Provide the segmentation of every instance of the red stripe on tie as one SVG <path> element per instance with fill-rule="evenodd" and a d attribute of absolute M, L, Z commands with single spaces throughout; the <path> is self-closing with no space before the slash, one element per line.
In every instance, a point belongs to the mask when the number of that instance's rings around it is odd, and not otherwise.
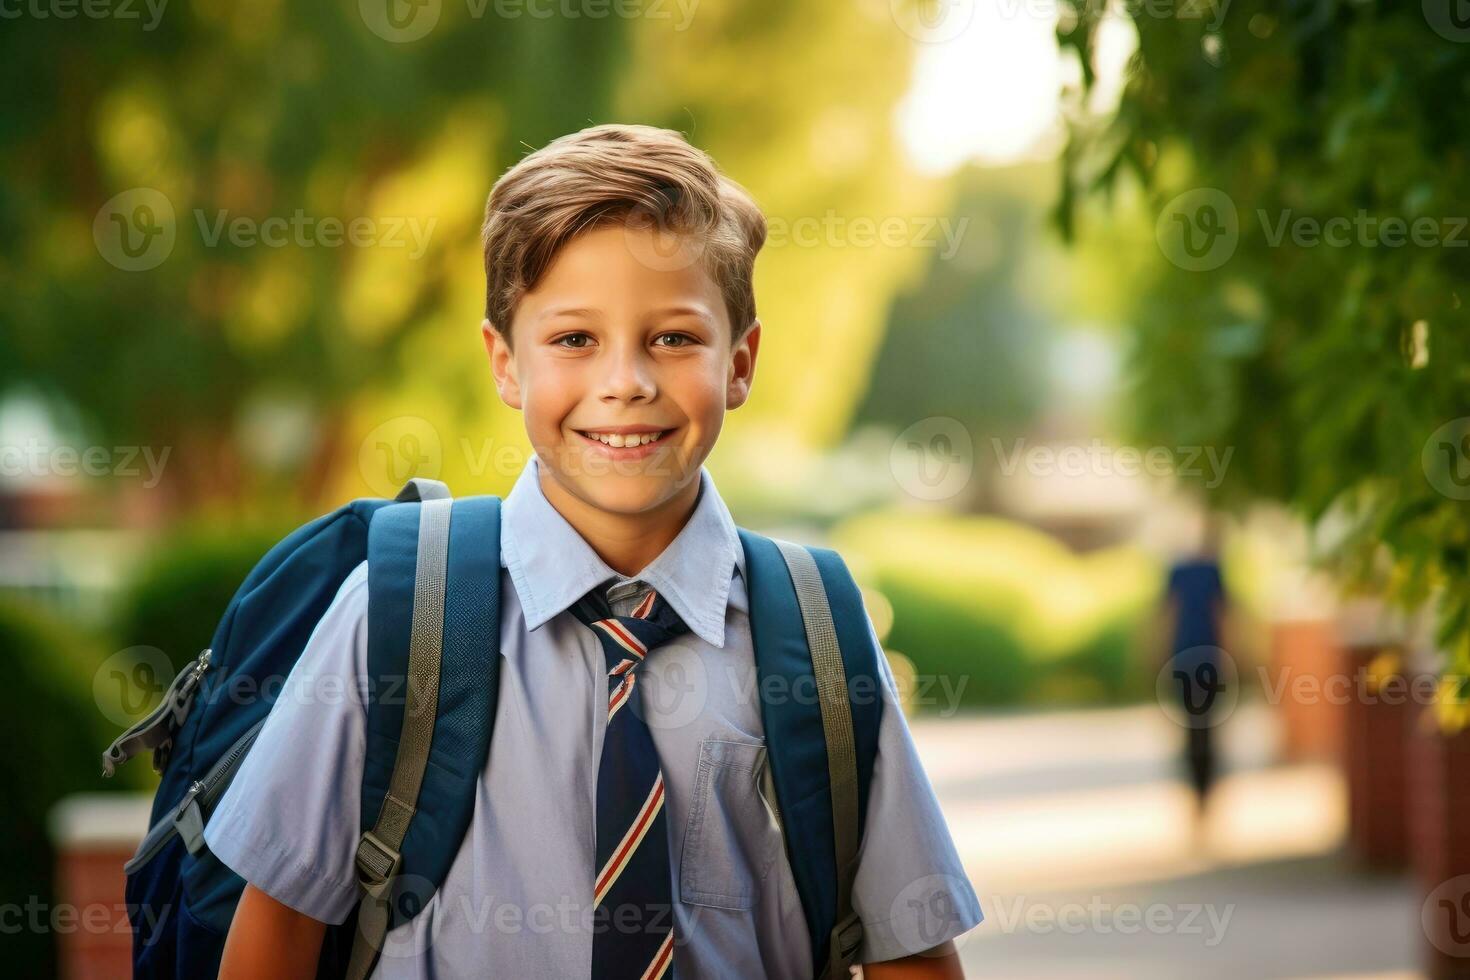
<path fill-rule="evenodd" d="M 652 962 L 643 975 L 642 980 L 655 980 L 663 976 L 672 958 L 672 950 L 673 934 L 671 930 L 666 936 Z"/>
<path fill-rule="evenodd" d="M 646 618 L 651 611 L 656 597 L 656 592 L 651 589 L 644 599 L 632 613 L 632 617 L 641 619 Z"/>
<path fill-rule="evenodd" d="M 611 636 L 640 658 L 646 655 L 647 649 L 633 634 L 616 619 L 608 619 L 599 621 L 598 625 L 602 626 Z"/>
<path fill-rule="evenodd" d="M 628 674 L 613 693 L 610 699 L 608 716 L 609 722 L 617 711 L 627 700 L 630 695 L 636 678 L 636 674 Z"/>
<path fill-rule="evenodd" d="M 655 782 L 654 787 L 636 819 L 619 848 L 611 857 L 595 884 L 595 895 L 600 902 L 604 892 L 615 880 L 651 822 L 660 808 L 665 793 L 661 772 Z"/>

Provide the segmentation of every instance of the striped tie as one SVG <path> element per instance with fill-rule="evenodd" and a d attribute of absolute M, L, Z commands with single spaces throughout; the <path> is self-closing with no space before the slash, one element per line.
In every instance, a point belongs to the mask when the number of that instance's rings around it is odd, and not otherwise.
<path fill-rule="evenodd" d="M 608 722 L 599 765 L 596 802 L 596 859 L 594 931 L 591 977 L 595 980 L 650 980 L 673 977 L 673 915 L 667 820 L 664 810 L 664 783 L 655 746 L 644 717 L 636 685 L 639 669 L 650 652 L 689 629 L 664 599 L 651 589 L 629 616 L 613 616 L 600 586 L 573 607 L 575 616 L 594 630 L 602 644 L 609 672 Z"/>

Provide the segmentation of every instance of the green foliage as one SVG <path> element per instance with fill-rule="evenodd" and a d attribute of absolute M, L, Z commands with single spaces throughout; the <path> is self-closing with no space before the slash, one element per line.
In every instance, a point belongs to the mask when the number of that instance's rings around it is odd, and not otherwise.
<path fill-rule="evenodd" d="M 896 617 L 885 646 L 909 656 L 921 678 L 944 678 L 959 695 L 965 706 L 1008 706 L 1023 702 L 1035 681 L 1029 674 L 1027 651 L 1009 623 L 935 592 L 925 584 L 896 573 L 878 575 L 873 583 L 890 601 Z M 943 698 L 943 681 L 927 680 L 928 690 L 915 690 L 918 697 Z M 920 711 L 932 705 L 920 704 Z"/>
<path fill-rule="evenodd" d="M 291 499 L 301 514 L 402 481 L 365 444 L 405 445 L 396 467 L 426 458 L 423 473 L 484 492 L 504 492 L 520 469 L 481 462 L 486 447 L 529 453 L 520 416 L 497 400 L 477 332 L 484 294 L 477 232 L 494 179 L 532 149 L 595 122 L 647 123 L 679 129 L 757 196 L 776 228 L 756 277 L 766 339 L 756 397 L 728 426 L 725 442 L 759 448 L 780 433 L 813 447 L 840 440 L 873 360 L 889 299 L 921 264 L 922 249 L 804 240 L 789 229 L 830 215 L 847 225 L 946 214 L 947 182 L 916 175 L 902 156 L 890 119 L 908 86 L 914 47 L 882 5 L 857 12 L 843 2 L 652 6 L 594 16 L 540 16 L 515 4 L 420 3 L 235 4 L 205 0 L 134 20 L 16 16 L 0 36 L 0 85 L 17 96 L 0 105 L 0 222 L 10 231 L 0 246 L 0 398 L 22 385 L 56 408 L 77 442 L 170 451 L 162 489 L 172 513 L 220 502 L 240 512 L 265 495 Z M 140 189 L 167 199 L 176 238 L 161 265 L 127 272 L 105 257 L 97 239 L 143 212 L 108 202 Z M 417 40 L 385 38 L 366 18 L 386 10 L 434 25 Z M 290 223 L 283 244 L 262 244 L 225 231 L 233 221 Z M 340 224 L 372 221 L 372 244 L 340 244 Z M 321 229 L 298 241 L 295 218 L 340 223 L 336 246 Z M 413 227 L 428 233 L 422 255 L 410 246 Z"/>
<path fill-rule="evenodd" d="M 159 21 L 19 16 L 0 37 L 0 87 L 13 94 L 0 109 L 0 165 L 8 177 L 0 194 L 0 318 L 0 391 L 24 379 L 78 413 L 98 444 L 173 447 L 168 481 L 185 499 L 246 498 L 259 489 L 236 431 L 242 407 L 265 395 L 307 412 L 320 453 L 329 462 L 343 405 L 353 394 L 383 386 L 401 371 L 405 348 L 428 313 L 466 296 L 465 355 L 476 347 L 474 297 L 456 273 L 475 270 L 479 212 L 495 175 L 533 146 L 606 117 L 629 26 L 629 18 L 497 17 L 495 5 L 433 4 L 437 24 L 421 39 L 397 44 L 371 31 L 358 3 L 236 5 L 208 2 L 164 8 Z M 105 261 L 94 243 L 94 221 L 109 200 L 136 187 L 163 194 L 175 214 L 173 249 L 157 268 L 128 272 Z M 293 221 L 298 212 L 312 222 L 374 220 L 372 247 L 342 246 L 287 231 L 283 245 L 264 245 L 214 232 L 221 220 Z M 432 223 L 426 252 L 410 255 L 405 228 Z M 316 473 L 302 491 L 311 502 L 324 475 Z M 294 446 L 309 461 L 310 441 Z"/>
<path fill-rule="evenodd" d="M 959 243 L 953 256 L 936 250 L 922 281 L 895 299 L 866 395 L 853 424 L 882 423 L 899 432 L 925 416 L 954 417 L 971 432 L 1013 433 L 1031 419 L 1040 407 L 1048 318 L 1026 291 L 1026 262 L 1040 250 L 1036 232 L 1040 180 L 1028 179 L 1032 168 L 1001 171 L 972 169 L 964 173 L 950 219 Z"/>
<path fill-rule="evenodd" d="M 1470 633 L 1470 523 L 1464 503 L 1429 462 L 1446 447 L 1458 469 L 1470 454 L 1440 427 L 1465 415 L 1470 343 L 1464 299 L 1470 235 L 1465 228 L 1470 132 L 1459 109 L 1470 90 L 1470 46 L 1447 39 L 1430 24 L 1435 5 L 1319 2 L 1282 5 L 1240 0 L 1222 18 L 1178 16 L 1149 5 L 1129 5 L 1139 41 L 1118 110 L 1109 120 L 1074 113 L 1061 212 L 1063 228 L 1085 237 L 1095 197 L 1141 191 L 1147 224 L 1170 219 L 1182 193 L 1222 191 L 1238 219 L 1238 241 L 1220 264 L 1194 272 L 1169 259 L 1161 229 L 1158 262 L 1136 284 L 1137 306 L 1132 312 L 1137 437 L 1154 443 L 1231 445 L 1237 452 L 1221 496 L 1226 503 L 1264 495 L 1290 502 L 1311 520 L 1335 510 L 1354 526 L 1335 558 L 1347 569 L 1369 569 L 1386 553 L 1396 596 L 1411 603 L 1438 592 L 1444 648 L 1462 650 Z M 1098 5 L 1075 2 L 1060 39 L 1090 66 L 1099 38 Z M 1393 238 L 1380 223 L 1389 218 L 1428 229 L 1422 240 Z M 1336 220 L 1334 242 L 1310 233 Z"/>
<path fill-rule="evenodd" d="M 33 895 L 48 906 L 53 900 L 55 854 L 48 835 L 47 817 L 56 801 L 71 793 L 140 789 L 138 772 L 122 772 L 112 781 L 99 777 L 101 751 L 117 733 L 92 700 L 90 680 L 104 660 L 101 643 L 31 609 L 0 602 L 0 655 L 7 669 L 6 682 L 0 686 L 0 710 L 14 735 L 8 750 L 0 755 L 0 782 L 5 788 L 5 806 L 0 809 L 0 894 L 22 905 Z M 6 973 L 13 976 L 55 976 L 54 933 L 21 929 L 6 937 Z"/>
<path fill-rule="evenodd" d="M 114 634 L 123 647 L 146 646 L 162 650 L 176 671 L 208 645 L 229 602 L 252 568 L 290 529 L 276 526 L 244 529 L 204 525 L 179 529 L 153 551 L 151 558 L 137 572 L 117 606 Z"/>
<path fill-rule="evenodd" d="M 910 657 L 920 675 L 935 677 L 927 693 L 942 706 L 945 682 L 953 691 L 962 683 L 960 702 L 971 706 L 1113 702 L 1148 696 L 1153 676 L 1138 660 L 1132 641 L 1159 588 L 1159 571 L 1145 556 L 1128 548 L 1077 555 L 1044 533 L 994 518 L 894 511 L 862 515 L 833 528 L 832 539 L 863 580 L 884 595 L 893 607 L 893 624 L 884 645 Z"/>

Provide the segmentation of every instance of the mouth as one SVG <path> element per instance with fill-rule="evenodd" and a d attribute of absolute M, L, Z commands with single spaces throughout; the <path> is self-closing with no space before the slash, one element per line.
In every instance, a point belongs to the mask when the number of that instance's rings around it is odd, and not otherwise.
<path fill-rule="evenodd" d="M 618 430 L 573 430 L 581 440 L 595 451 L 617 460 L 639 459 L 650 455 L 658 449 L 676 429 L 657 429 L 649 427 L 622 427 Z"/>

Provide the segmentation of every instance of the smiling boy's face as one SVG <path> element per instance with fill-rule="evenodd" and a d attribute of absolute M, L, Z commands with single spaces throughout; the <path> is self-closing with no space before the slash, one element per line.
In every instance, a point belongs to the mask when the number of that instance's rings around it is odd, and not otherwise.
<path fill-rule="evenodd" d="M 551 499 L 618 515 L 639 515 L 691 502 L 697 490 L 699 469 L 717 440 L 726 410 L 741 406 L 748 396 L 759 342 L 759 321 L 732 347 L 732 329 L 720 289 L 698 261 L 676 268 L 647 260 L 662 253 L 654 233 L 617 224 L 586 231 L 563 246 L 537 285 L 517 303 L 508 343 L 486 320 L 482 328 L 500 396 L 508 405 L 523 410 L 528 434 L 541 462 L 543 487 Z"/>

